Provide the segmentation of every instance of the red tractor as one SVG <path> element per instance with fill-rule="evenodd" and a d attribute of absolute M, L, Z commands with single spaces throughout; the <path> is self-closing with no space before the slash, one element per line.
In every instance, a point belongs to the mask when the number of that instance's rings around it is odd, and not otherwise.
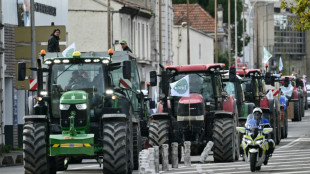
<path fill-rule="evenodd" d="M 249 102 L 255 103 L 255 107 L 259 107 L 263 110 L 264 116 L 264 117 L 268 119 L 272 126 L 274 130 L 272 135 L 271 136 L 273 140 L 274 140 L 276 144 L 279 144 L 281 139 L 281 130 L 279 112 L 279 105 L 277 99 L 268 99 L 266 95 L 264 77 L 259 69 L 249 69 L 245 70 L 237 70 L 237 74 L 242 77 L 243 77 L 243 84 L 242 84 L 245 90 L 245 100 Z"/>
<path fill-rule="evenodd" d="M 236 103 L 234 97 L 228 95 L 224 92 L 221 74 L 225 64 L 204 64 L 202 65 L 169 66 L 164 69 L 163 67 L 160 75 L 161 81 L 160 86 L 162 93 L 158 109 L 158 113 L 152 115 L 149 130 L 149 146 L 159 146 L 163 144 L 169 144 L 173 142 L 177 142 L 181 145 L 186 141 L 191 141 L 191 149 L 192 155 L 196 155 L 202 152 L 208 141 L 214 141 L 213 152 L 215 162 L 231 162 L 239 159 L 239 139 L 236 130 L 238 123 L 238 112 Z M 151 85 L 154 86 L 157 84 L 157 75 L 155 71 L 150 72 L 151 80 Z M 180 93 L 185 90 L 189 90 L 189 96 L 175 96 L 172 90 L 179 90 Z M 189 81 L 183 81 L 188 77 Z M 175 86 L 169 85 L 172 83 L 177 85 Z"/>

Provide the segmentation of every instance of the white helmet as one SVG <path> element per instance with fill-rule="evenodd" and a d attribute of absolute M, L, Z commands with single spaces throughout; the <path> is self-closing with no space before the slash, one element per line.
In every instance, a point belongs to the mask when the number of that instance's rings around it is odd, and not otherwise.
<path fill-rule="evenodd" d="M 262 108 L 257 107 L 253 110 L 253 115 L 255 112 L 259 112 L 262 116 L 263 113 L 261 109 Z"/>

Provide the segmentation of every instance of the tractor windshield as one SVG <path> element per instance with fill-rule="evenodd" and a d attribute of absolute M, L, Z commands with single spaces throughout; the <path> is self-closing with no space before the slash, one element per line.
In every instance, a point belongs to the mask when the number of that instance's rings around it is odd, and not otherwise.
<path fill-rule="evenodd" d="M 95 105 L 95 102 L 100 102 L 100 100 L 96 100 L 96 98 L 102 98 L 105 90 L 104 81 L 103 66 L 100 64 L 56 64 L 52 66 L 50 81 L 50 86 L 53 116 L 57 118 L 59 115 L 59 101 L 62 94 L 67 91 L 76 90 L 83 90 L 89 93 L 90 106 Z"/>
<path fill-rule="evenodd" d="M 235 84 L 232 82 L 227 81 L 222 83 L 224 83 L 224 91 L 226 91 L 230 96 L 234 96 L 235 97 L 236 90 L 235 92 L 236 88 L 235 90 Z"/>
<path fill-rule="evenodd" d="M 173 78 L 173 80 L 169 83 L 172 83 L 179 80 L 187 75 L 189 75 L 189 87 L 190 93 L 197 93 L 202 95 L 204 99 L 204 100 L 213 101 L 214 99 L 214 93 L 213 88 L 211 75 L 210 75 L 203 73 L 193 73 L 189 74 L 179 74 Z"/>

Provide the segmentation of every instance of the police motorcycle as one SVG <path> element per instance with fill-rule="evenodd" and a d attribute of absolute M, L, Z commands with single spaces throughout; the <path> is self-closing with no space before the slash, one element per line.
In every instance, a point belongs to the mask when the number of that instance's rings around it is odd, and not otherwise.
<path fill-rule="evenodd" d="M 258 121 L 252 121 L 254 120 L 254 116 L 253 114 L 249 114 L 247 118 L 247 123 L 246 121 L 245 127 L 238 127 L 236 128 L 238 132 L 239 132 L 244 135 L 243 136 L 241 145 L 242 149 L 243 157 L 245 161 L 250 163 L 250 166 L 251 172 L 255 172 L 255 170 L 260 170 L 262 165 L 262 164 L 267 165 L 268 161 L 271 156 L 273 151 L 275 147 L 275 144 L 272 139 L 268 139 L 268 134 L 272 132 L 273 130 L 269 124 L 269 123 L 260 124 Z"/>

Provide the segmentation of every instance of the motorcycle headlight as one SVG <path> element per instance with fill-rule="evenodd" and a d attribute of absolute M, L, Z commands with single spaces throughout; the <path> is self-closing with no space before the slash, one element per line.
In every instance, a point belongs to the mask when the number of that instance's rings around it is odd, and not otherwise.
<path fill-rule="evenodd" d="M 68 110 L 70 108 L 70 104 L 60 104 L 60 110 Z"/>
<path fill-rule="evenodd" d="M 255 144 L 259 145 L 262 144 L 263 141 L 262 140 L 258 140 L 254 142 L 256 143 Z"/>
<path fill-rule="evenodd" d="M 79 110 L 83 110 L 87 109 L 87 104 L 85 103 L 83 104 L 76 104 L 76 108 Z"/>

